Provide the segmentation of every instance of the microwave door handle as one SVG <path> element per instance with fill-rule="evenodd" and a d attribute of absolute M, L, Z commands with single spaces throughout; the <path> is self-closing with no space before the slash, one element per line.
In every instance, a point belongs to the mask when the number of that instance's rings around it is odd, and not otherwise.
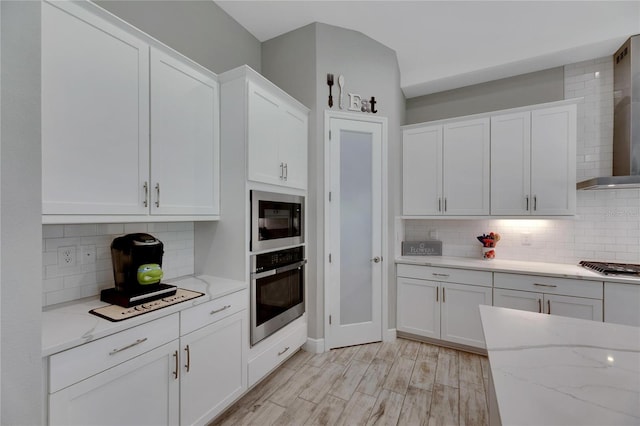
<path fill-rule="evenodd" d="M 274 269 L 272 270 L 270 270 L 259 273 L 252 272 L 251 275 L 251 279 L 255 280 L 264 278 L 270 276 L 276 275 L 277 271 Z"/>

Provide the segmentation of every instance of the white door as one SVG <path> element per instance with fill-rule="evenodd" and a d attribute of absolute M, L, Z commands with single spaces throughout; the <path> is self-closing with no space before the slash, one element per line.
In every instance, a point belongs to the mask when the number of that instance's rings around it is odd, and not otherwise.
<path fill-rule="evenodd" d="M 382 260 L 382 226 L 382 155 L 383 123 L 328 117 L 330 135 L 328 143 L 329 188 L 331 200 L 328 204 L 328 219 L 326 247 L 331 259 L 327 265 L 325 277 L 326 295 L 326 335 L 328 348 L 333 348 L 382 340 Z"/>
<path fill-rule="evenodd" d="M 493 305 L 496 306 L 520 310 L 541 313 L 546 312 L 543 308 L 543 294 L 534 292 L 522 291 L 497 288 L 493 290 Z"/>
<path fill-rule="evenodd" d="M 283 170 L 284 164 L 279 159 L 280 127 L 283 123 L 280 108 L 281 101 L 270 93 L 249 81 L 248 86 L 248 123 L 247 127 L 248 137 L 248 180 L 278 185 L 283 185 Z"/>
<path fill-rule="evenodd" d="M 628 284 L 604 282 L 604 321 L 613 323 L 630 325 L 640 327 L 640 286 L 633 284 Z"/>
<path fill-rule="evenodd" d="M 603 306 L 602 300 L 592 299 L 580 297 L 575 297 L 559 295 L 544 294 L 544 306 L 543 310 L 548 314 L 598 321 L 603 321 Z"/>
<path fill-rule="evenodd" d="M 151 214 L 213 215 L 218 213 L 218 198 L 219 128 L 218 85 L 213 76 L 153 48 L 151 54 L 151 196 Z"/>
<path fill-rule="evenodd" d="M 282 111 L 282 119 L 280 145 L 279 144 L 280 160 L 284 163 L 283 178 L 284 182 L 287 186 L 302 189 L 307 189 L 307 153 L 308 131 L 308 118 L 307 114 L 283 104 Z"/>

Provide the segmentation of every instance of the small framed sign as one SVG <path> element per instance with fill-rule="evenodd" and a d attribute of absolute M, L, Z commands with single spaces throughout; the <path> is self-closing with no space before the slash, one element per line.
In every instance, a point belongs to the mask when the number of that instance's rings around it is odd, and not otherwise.
<path fill-rule="evenodd" d="M 427 241 L 402 241 L 402 256 L 442 256 L 442 241 L 436 240 L 429 240 Z"/>

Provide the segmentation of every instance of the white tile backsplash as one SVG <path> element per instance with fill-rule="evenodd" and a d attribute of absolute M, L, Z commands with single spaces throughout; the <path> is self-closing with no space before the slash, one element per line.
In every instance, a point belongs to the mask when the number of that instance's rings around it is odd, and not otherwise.
<path fill-rule="evenodd" d="M 102 289 L 114 286 L 113 274 L 111 260 L 110 245 L 113 239 L 127 233 L 148 232 L 164 243 L 163 269 L 166 280 L 194 273 L 194 222 L 165 223 L 101 224 L 43 225 L 43 293 L 42 302 L 44 306 L 75 300 L 81 298 L 98 295 Z M 58 264 L 58 247 L 75 246 L 77 264 L 73 266 L 62 266 Z M 95 263 L 83 264 L 81 257 L 81 246 L 95 246 Z"/>
<path fill-rule="evenodd" d="M 475 237 L 491 231 L 500 233 L 502 238 L 497 247 L 497 257 L 504 259 L 537 261 L 574 264 L 583 259 L 619 262 L 640 263 L 640 189 L 577 191 L 577 214 L 575 218 L 543 220 L 405 220 L 405 240 L 428 240 L 429 230 L 437 230 L 439 239 L 443 241 L 443 256 L 481 257 L 481 246 Z M 565 66 L 565 99 L 584 97 L 578 106 L 577 159 L 577 181 L 597 176 L 608 176 L 612 175 L 613 95 L 613 62 L 611 56 Z M 524 233 L 530 233 L 532 245 L 522 245 Z"/>

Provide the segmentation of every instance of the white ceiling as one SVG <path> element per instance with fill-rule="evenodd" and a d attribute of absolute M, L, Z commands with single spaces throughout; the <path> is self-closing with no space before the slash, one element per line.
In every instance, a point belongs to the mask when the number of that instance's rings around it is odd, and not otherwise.
<path fill-rule="evenodd" d="M 215 1 L 221 7 L 261 42 L 314 22 L 319 22 L 358 31 L 396 51 L 401 74 L 401 87 L 408 98 L 554 67 L 613 54 L 629 35 L 640 33 L 640 1 L 339 1 Z"/>

